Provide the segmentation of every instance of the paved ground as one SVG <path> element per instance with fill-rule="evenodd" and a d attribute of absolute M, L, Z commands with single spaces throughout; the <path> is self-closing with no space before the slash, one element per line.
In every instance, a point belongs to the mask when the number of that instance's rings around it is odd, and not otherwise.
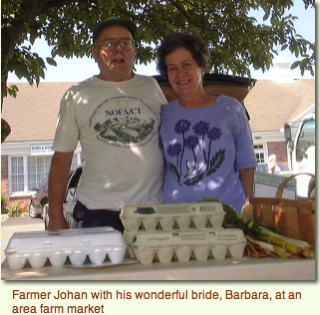
<path fill-rule="evenodd" d="M 9 218 L 1 222 L 1 264 L 5 258 L 5 256 L 4 251 L 13 233 L 16 232 L 35 231 L 44 230 L 44 223 L 42 219 L 41 218 L 37 218 L 33 219 L 28 216 L 25 217 Z"/>

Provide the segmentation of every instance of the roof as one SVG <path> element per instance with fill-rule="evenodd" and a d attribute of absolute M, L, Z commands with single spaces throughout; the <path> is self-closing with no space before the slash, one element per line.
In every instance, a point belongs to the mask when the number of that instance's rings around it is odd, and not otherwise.
<path fill-rule="evenodd" d="M 26 83 L 16 83 L 19 89 L 17 98 L 8 97 L 4 99 L 2 117 L 10 124 L 12 132 L 4 142 L 46 141 L 51 141 L 54 137 L 56 122 L 60 104 L 60 100 L 67 89 L 76 83 L 69 82 L 53 83 L 42 82 L 38 87 L 33 87 Z M 258 80 L 252 88 L 244 101 L 245 105 L 250 116 L 250 124 L 253 132 L 267 132 L 278 131 L 282 128 L 284 123 L 294 121 L 296 117 L 303 113 L 315 104 L 315 79 L 301 79 L 288 82 L 281 82 L 269 80 Z"/>
<path fill-rule="evenodd" d="M 258 80 L 246 98 L 244 102 L 250 117 L 250 124 L 253 132 L 267 132 L 280 130 L 283 126 L 285 122 L 292 122 L 300 115 L 315 105 L 315 79 L 301 79 L 282 82 L 281 81 L 263 80 Z"/>
<path fill-rule="evenodd" d="M 60 83 L 52 83 L 42 82 L 38 87 L 29 85 L 28 83 L 10 83 L 17 85 L 19 91 L 16 98 L 8 96 L 3 102 L 2 118 L 4 118 L 9 124 L 11 128 L 11 133 L 4 142 L 47 141 L 51 141 L 54 137 L 58 113 L 60 105 L 60 101 L 63 95 L 70 86 L 75 84 L 70 82 Z"/>

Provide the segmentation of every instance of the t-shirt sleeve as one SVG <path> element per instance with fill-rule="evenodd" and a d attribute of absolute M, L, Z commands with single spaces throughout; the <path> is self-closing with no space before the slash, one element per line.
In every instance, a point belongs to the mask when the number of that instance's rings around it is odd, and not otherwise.
<path fill-rule="evenodd" d="M 254 150 L 252 135 L 251 129 L 249 123 L 244 107 L 239 103 L 237 103 L 238 109 L 237 111 L 238 113 L 237 117 L 238 121 L 238 131 L 237 136 L 235 140 L 236 148 L 236 168 L 239 169 L 256 167 L 257 164 L 256 157 Z"/>
<path fill-rule="evenodd" d="M 167 103 L 168 102 L 161 88 L 156 80 L 157 79 L 155 79 L 151 77 L 150 79 L 152 79 L 154 86 L 154 90 L 156 94 L 155 95 L 157 98 L 160 104 L 163 105 Z"/>
<path fill-rule="evenodd" d="M 60 109 L 58 114 L 56 131 L 53 146 L 53 151 L 66 152 L 70 152 L 75 150 L 78 144 L 79 132 L 76 121 L 74 104 L 73 99 L 73 94 L 71 90 L 70 90 L 65 93 L 62 99 L 60 105 Z"/>

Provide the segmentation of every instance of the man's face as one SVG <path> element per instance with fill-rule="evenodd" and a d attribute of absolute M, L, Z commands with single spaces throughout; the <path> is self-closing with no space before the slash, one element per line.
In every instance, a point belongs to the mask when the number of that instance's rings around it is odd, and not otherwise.
<path fill-rule="evenodd" d="M 132 35 L 128 29 L 119 25 L 112 25 L 101 31 L 98 36 L 94 47 L 92 50 L 92 55 L 96 62 L 97 62 L 100 69 L 100 73 L 99 78 L 108 81 L 124 81 L 129 80 L 132 76 L 132 71 L 135 59 L 136 49 L 134 46 Z M 130 47 L 130 43 L 132 43 L 132 47 Z"/>

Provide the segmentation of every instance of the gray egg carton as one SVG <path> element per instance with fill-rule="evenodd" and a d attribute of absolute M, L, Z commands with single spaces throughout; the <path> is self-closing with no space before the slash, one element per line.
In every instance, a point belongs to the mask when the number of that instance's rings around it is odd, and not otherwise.
<path fill-rule="evenodd" d="M 226 257 L 239 258 L 243 256 L 244 250 L 247 243 L 243 231 L 240 229 L 227 228 L 229 229 L 218 228 L 220 229 L 208 229 L 196 230 L 198 229 L 183 231 L 152 231 L 154 232 L 141 231 L 133 233 L 127 232 L 125 238 L 138 261 L 143 264 L 150 264 L 154 262 L 166 263 L 174 261 L 185 262 L 192 260 L 197 260 L 202 261 L 210 259 L 225 259 Z"/>
<path fill-rule="evenodd" d="M 153 231 L 158 229 L 167 231 L 175 229 L 179 229 L 183 230 L 191 228 L 199 229 L 208 227 L 213 228 L 221 227 L 225 214 L 221 202 L 198 202 L 200 203 L 176 204 L 146 205 L 132 205 L 124 206 L 121 212 L 120 216 L 126 231 L 136 231 L 140 230 Z"/>

